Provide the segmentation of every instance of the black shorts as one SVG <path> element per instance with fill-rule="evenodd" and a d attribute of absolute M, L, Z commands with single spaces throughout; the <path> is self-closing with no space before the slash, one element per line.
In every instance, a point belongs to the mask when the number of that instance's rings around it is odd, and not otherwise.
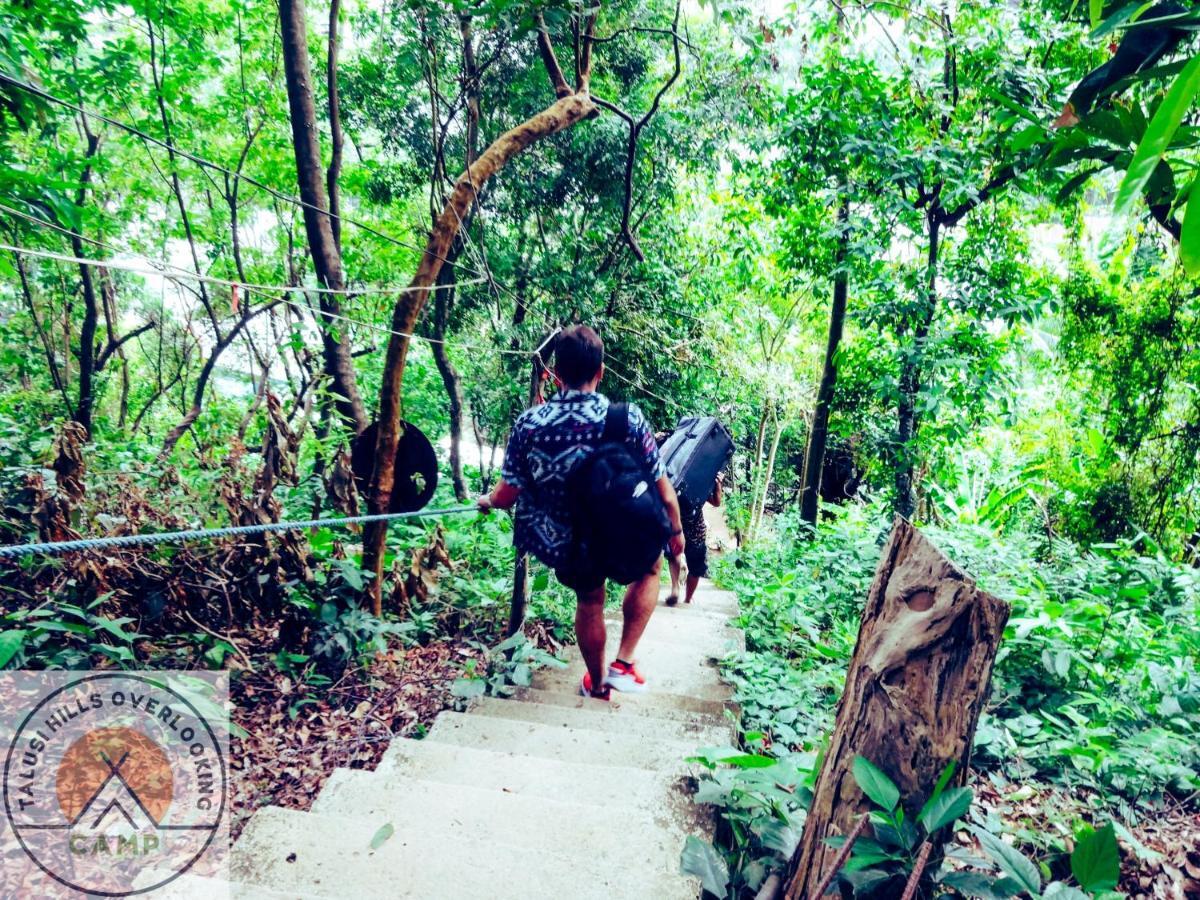
<path fill-rule="evenodd" d="M 555 568 L 555 576 L 560 583 L 578 593 L 587 593 L 604 586 L 607 579 L 598 569 L 590 558 L 577 546 L 573 545 L 569 551 L 567 560 L 561 565 Z M 653 565 L 658 565 L 657 559 Z"/>
<path fill-rule="evenodd" d="M 708 573 L 707 548 L 706 541 L 694 542 L 685 540 L 685 547 L 684 556 L 689 576 L 706 577 Z M 670 559 L 672 555 L 669 545 L 664 547 L 664 555 Z"/>
<path fill-rule="evenodd" d="M 568 558 L 563 564 L 555 568 L 555 575 L 558 581 L 565 586 L 581 594 L 593 591 L 603 586 L 606 580 L 603 573 L 599 572 L 584 553 L 576 546 L 572 546 L 568 553 Z"/>
<path fill-rule="evenodd" d="M 705 541 L 695 542 L 690 541 L 686 543 L 685 554 L 689 577 L 705 577 L 708 573 L 707 546 Z"/>

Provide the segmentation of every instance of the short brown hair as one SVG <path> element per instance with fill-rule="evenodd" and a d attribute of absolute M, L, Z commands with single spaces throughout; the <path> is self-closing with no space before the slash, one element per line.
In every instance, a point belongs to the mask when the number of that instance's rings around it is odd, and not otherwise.
<path fill-rule="evenodd" d="M 575 325 L 564 329 L 558 336 L 554 350 L 556 371 L 567 388 L 578 388 L 592 380 L 599 373 L 604 357 L 604 345 L 600 337 L 591 327 L 584 325 Z"/>

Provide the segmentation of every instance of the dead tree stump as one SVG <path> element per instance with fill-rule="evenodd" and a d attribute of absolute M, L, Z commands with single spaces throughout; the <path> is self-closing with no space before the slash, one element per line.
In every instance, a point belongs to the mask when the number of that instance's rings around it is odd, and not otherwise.
<path fill-rule="evenodd" d="M 854 757 L 862 754 L 895 781 L 907 806 L 922 806 L 948 762 L 957 761 L 956 782 L 965 780 L 976 725 L 987 698 L 995 656 L 1010 611 L 1007 604 L 981 590 L 906 520 L 897 516 L 868 595 L 829 747 L 819 774 L 803 835 L 794 855 L 785 900 L 817 900 L 813 893 L 838 852 L 824 843 L 824 838 L 849 832 L 856 820 L 871 807 L 850 773 Z"/>

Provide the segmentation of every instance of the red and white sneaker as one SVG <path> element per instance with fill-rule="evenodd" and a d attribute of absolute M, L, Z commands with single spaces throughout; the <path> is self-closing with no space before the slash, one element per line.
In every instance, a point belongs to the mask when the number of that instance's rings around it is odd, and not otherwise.
<path fill-rule="evenodd" d="M 647 691 L 645 679 L 637 670 L 633 663 L 625 663 L 618 660 L 610 664 L 605 682 L 606 685 L 621 692 L 640 693 Z"/>
<path fill-rule="evenodd" d="M 606 683 L 601 693 L 597 693 L 592 690 L 592 682 L 590 677 L 590 673 L 585 673 L 581 681 L 578 693 L 582 696 L 605 701 L 610 701 L 611 688 Z"/>

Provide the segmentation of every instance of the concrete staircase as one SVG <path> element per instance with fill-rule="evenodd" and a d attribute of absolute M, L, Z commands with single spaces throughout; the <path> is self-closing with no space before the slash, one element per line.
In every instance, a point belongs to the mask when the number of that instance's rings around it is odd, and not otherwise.
<path fill-rule="evenodd" d="M 712 835 L 711 813 L 691 802 L 690 766 L 684 760 L 702 745 L 729 745 L 733 735 L 725 710 L 730 691 L 719 679 L 713 659 L 742 647 L 742 633 L 727 627 L 737 601 L 704 583 L 693 606 L 658 607 L 639 648 L 639 660 L 652 692 L 640 695 L 616 694 L 610 704 L 576 695 L 584 665 L 575 649 L 568 650 L 569 668 L 538 672 L 532 685 L 509 699 L 480 698 L 465 712 L 442 712 L 424 740 L 395 739 L 375 771 L 339 769 L 331 775 L 307 813 L 269 806 L 255 813 L 232 852 L 231 884 L 220 884 L 195 876 L 176 879 L 161 896 L 212 897 L 216 888 L 238 898 L 355 897 L 420 898 L 464 897 L 682 900 L 699 896 L 699 883 L 679 874 L 680 852 L 687 834 Z M 608 653 L 615 652 L 620 627 L 619 612 L 610 620 Z M 390 824 L 391 835 L 381 842 L 377 836 Z"/>

